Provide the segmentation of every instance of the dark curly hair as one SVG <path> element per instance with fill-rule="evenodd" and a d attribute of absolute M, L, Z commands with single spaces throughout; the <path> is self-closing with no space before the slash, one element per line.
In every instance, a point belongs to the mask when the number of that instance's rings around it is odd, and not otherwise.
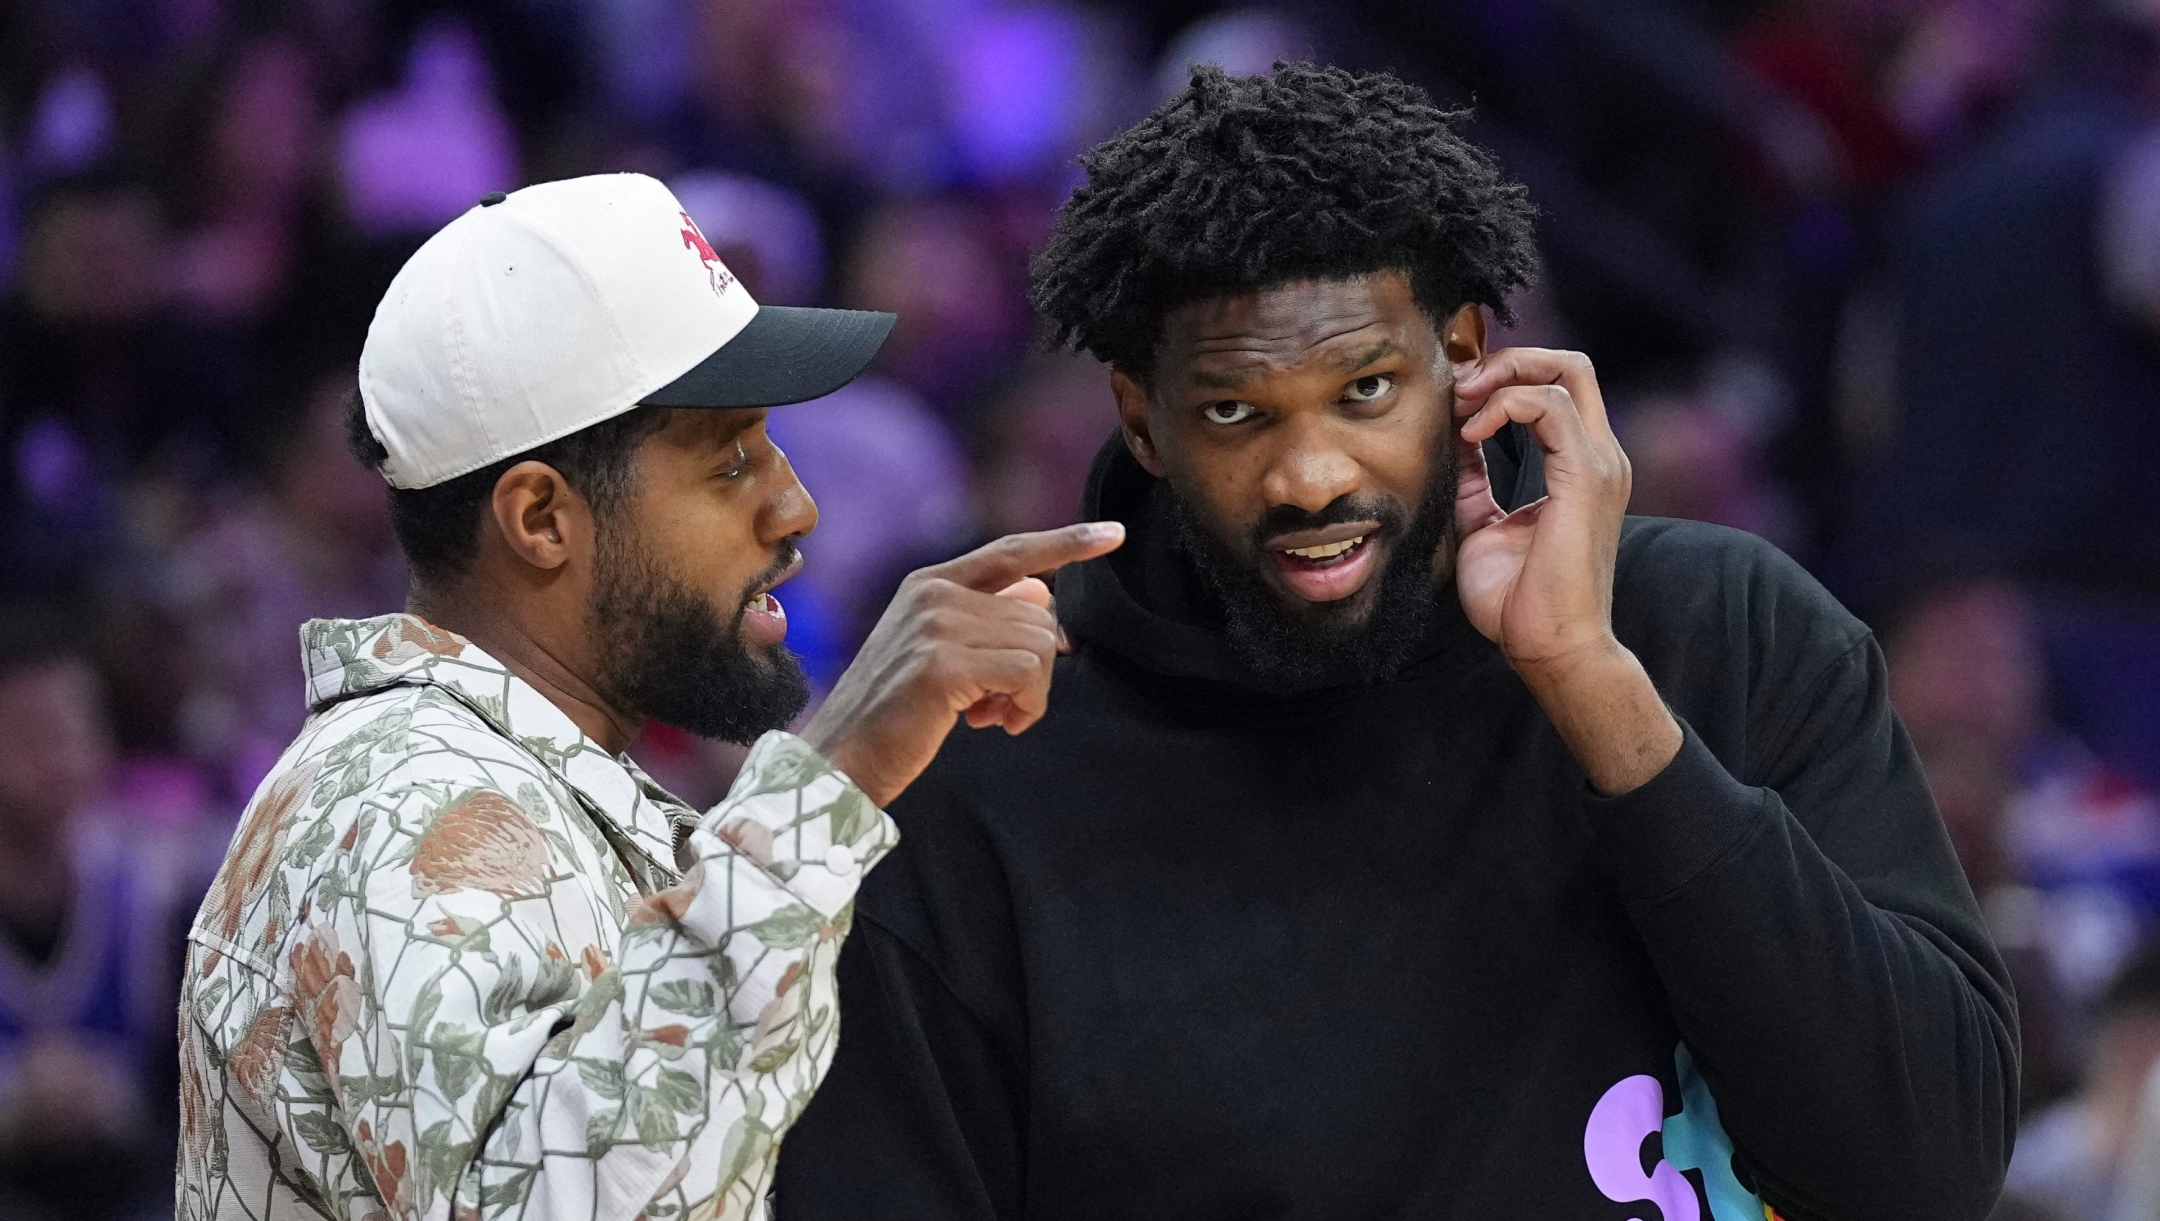
<path fill-rule="evenodd" d="M 1406 272 L 1419 306 L 1437 323 L 1465 303 L 1479 302 L 1507 321 L 1506 295 L 1535 278 L 1534 208 L 1522 186 L 1504 179 L 1495 160 L 1455 131 L 1468 112 L 1439 109 L 1423 90 L 1386 73 L 1361 74 L 1304 63 L 1278 63 L 1270 76 L 1232 77 L 1215 65 L 1194 65 L 1188 88 L 1139 123 L 1080 158 L 1088 179 L 1061 209 L 1052 238 L 1031 267 L 1032 301 L 1049 322 L 1051 342 L 1081 348 L 1136 376 L 1149 373 L 1166 311 L 1188 300 L 1307 278 L 1333 278 L 1386 270 Z"/>

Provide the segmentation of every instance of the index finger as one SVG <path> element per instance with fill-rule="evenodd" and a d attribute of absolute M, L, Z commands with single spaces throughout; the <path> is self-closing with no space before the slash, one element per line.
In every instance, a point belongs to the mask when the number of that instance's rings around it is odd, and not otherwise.
<path fill-rule="evenodd" d="M 1507 385 L 1559 385 L 1569 393 L 1587 426 L 1595 432 L 1610 435 L 1611 430 L 1593 366 L 1588 357 L 1579 352 L 1517 346 L 1489 353 L 1472 371 L 1457 380 L 1457 398 L 1478 401 Z"/>
<path fill-rule="evenodd" d="M 1092 559 L 1116 549 L 1125 540 L 1124 524 L 1110 521 L 1077 524 L 1053 530 L 1009 535 L 949 561 L 922 570 L 923 574 L 984 592 L 996 592 L 1027 576 L 1049 572 L 1064 564 Z"/>

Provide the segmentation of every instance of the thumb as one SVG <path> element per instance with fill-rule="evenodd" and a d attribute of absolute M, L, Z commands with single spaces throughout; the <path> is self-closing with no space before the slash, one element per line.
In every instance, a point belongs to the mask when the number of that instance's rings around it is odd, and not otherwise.
<path fill-rule="evenodd" d="M 1458 531 L 1465 536 L 1501 520 L 1505 515 L 1497 502 L 1492 487 L 1489 469 L 1481 445 L 1465 441 L 1457 437 L 1458 476 L 1455 514 Z"/>
<path fill-rule="evenodd" d="M 997 596 L 1013 598 L 1055 611 L 1054 600 L 1047 584 L 1038 578 L 1028 577 L 1014 583 L 999 591 Z M 1058 650 L 1059 654 L 1070 654 L 1074 649 L 1060 622 L 1057 628 Z"/>
<path fill-rule="evenodd" d="M 1026 577 L 998 591 L 997 596 L 1012 598 L 1048 609 L 1052 604 L 1051 591 L 1045 582 L 1035 577 Z"/>

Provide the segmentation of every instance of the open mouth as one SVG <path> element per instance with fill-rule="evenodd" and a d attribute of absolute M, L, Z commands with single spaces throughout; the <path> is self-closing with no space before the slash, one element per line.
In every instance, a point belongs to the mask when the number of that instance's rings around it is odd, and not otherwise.
<path fill-rule="evenodd" d="M 1318 568 L 1324 568 L 1343 563 L 1351 559 L 1354 552 L 1362 548 L 1371 535 L 1361 534 L 1349 539 L 1307 547 L 1282 549 L 1280 553 L 1303 566 Z"/>
<path fill-rule="evenodd" d="M 1268 550 L 1285 585 L 1299 598 L 1314 602 L 1331 602 L 1350 596 L 1362 588 L 1374 570 L 1380 527 L 1376 522 L 1345 523 L 1316 531 L 1287 535 L 1275 540 Z"/>
<path fill-rule="evenodd" d="M 765 579 L 755 586 L 746 598 L 744 605 L 746 610 L 753 612 L 763 609 L 761 602 L 777 606 L 777 600 L 773 598 L 772 591 L 798 574 L 803 566 L 803 558 L 800 552 L 791 549 L 786 562 L 771 570 Z"/>
<path fill-rule="evenodd" d="M 741 619 L 741 629 L 747 639 L 756 644 L 765 645 L 777 644 L 786 637 L 787 619 L 785 609 L 772 590 L 798 573 L 803 565 L 801 555 L 797 551 L 790 560 L 746 598 Z"/>

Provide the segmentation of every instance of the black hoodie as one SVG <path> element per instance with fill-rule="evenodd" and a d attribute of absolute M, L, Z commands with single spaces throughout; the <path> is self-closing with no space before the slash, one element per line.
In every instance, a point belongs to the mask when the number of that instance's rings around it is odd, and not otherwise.
<path fill-rule="evenodd" d="M 1096 463 L 1086 513 L 1129 525 L 1122 551 L 1060 574 L 1058 611 L 1081 650 L 1059 664 L 1049 714 L 1022 737 L 961 730 L 894 808 L 903 842 L 866 882 L 839 969 L 844 1032 L 830 1076 L 784 1144 L 776 1202 L 779 1221 L 1203 1218 L 1396 1218 L 1762 1221 L 1764 1201 L 1792 1221 L 1977 1221 L 1990 1210 L 2017 1120 L 2014 1003 L 1908 742 L 1887 701 L 1881 656 L 1869 633 L 1795 564 L 1751 535 L 1695 523 L 1630 518 L 1617 562 L 1614 625 L 1687 729 L 1680 753 L 1661 775 L 1618 799 L 1599 799 L 1527 690 L 1449 596 L 1422 653 L 1389 683 L 1277 691 L 1255 681 L 1202 613 L 1172 539 L 1164 492 L 1114 443 Z"/>

